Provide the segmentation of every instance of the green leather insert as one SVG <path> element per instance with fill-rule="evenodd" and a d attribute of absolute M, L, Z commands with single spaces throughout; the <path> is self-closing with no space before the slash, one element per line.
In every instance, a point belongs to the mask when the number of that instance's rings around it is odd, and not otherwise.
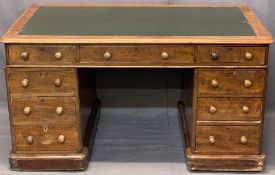
<path fill-rule="evenodd" d="M 227 7 L 175 7 L 171 8 L 167 7 L 99 7 L 83 6 L 79 7 L 67 6 L 53 6 L 51 7 L 40 7 L 22 29 L 19 33 L 19 35 L 78 35 L 101 36 L 255 36 L 255 33 L 244 16 L 239 8 L 235 7 L 225 8 Z"/>

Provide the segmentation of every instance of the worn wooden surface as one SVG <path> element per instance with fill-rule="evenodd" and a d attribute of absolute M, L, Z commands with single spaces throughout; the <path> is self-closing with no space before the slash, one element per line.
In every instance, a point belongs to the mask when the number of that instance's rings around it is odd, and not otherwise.
<path fill-rule="evenodd" d="M 198 95 L 205 95 L 210 94 L 214 96 L 219 95 L 225 95 L 229 94 L 233 96 L 239 95 L 254 96 L 262 96 L 264 92 L 266 72 L 266 69 L 210 69 L 206 70 L 200 70 L 198 74 Z M 245 80 L 251 81 L 251 87 L 245 87 Z M 217 87 L 212 87 L 212 80 L 216 80 L 218 83 Z"/>
<path fill-rule="evenodd" d="M 194 59 L 194 47 L 190 46 L 174 45 L 150 45 L 134 46 L 136 45 L 131 46 L 125 45 L 127 46 L 117 46 L 107 45 L 105 46 L 80 46 L 80 63 L 90 64 L 94 64 L 101 63 L 102 65 L 107 64 L 119 64 L 123 63 L 130 64 L 142 64 L 142 63 L 150 65 L 159 65 L 172 63 L 175 64 L 193 63 Z M 112 56 L 108 59 L 104 58 L 104 53 L 109 52 Z M 162 58 L 162 53 L 164 52 L 168 54 L 168 58 Z"/>
<path fill-rule="evenodd" d="M 51 94 L 54 95 L 58 94 L 69 95 L 74 95 L 77 88 L 74 84 L 76 79 L 75 74 L 73 69 L 62 69 L 65 71 L 61 71 L 61 69 L 46 69 L 34 68 L 30 69 L 24 68 L 20 68 L 16 69 L 7 69 L 8 83 L 8 89 L 12 95 L 31 95 L 37 93 L 41 95 L 44 94 L 47 96 Z M 23 88 L 22 84 L 22 80 L 27 78 L 28 82 L 28 86 Z M 57 78 L 61 80 L 61 86 L 55 86 L 54 82 Z"/>
<path fill-rule="evenodd" d="M 260 126 L 197 126 L 196 131 L 196 153 L 201 154 L 260 154 L 259 148 L 260 142 L 259 144 L 260 134 Z M 244 135 L 247 139 L 247 144 L 242 144 L 241 139 Z M 209 143 L 209 136 L 213 136 L 215 139 L 215 143 Z"/>
<path fill-rule="evenodd" d="M 69 124 L 76 123 L 76 104 L 75 97 L 22 97 L 20 98 L 11 98 L 11 108 L 13 120 L 14 124 L 19 125 L 30 125 L 43 123 L 62 124 Z M 24 114 L 24 108 L 30 107 L 30 114 Z M 57 113 L 57 110 L 62 108 L 61 114 Z"/>
<path fill-rule="evenodd" d="M 56 65 L 65 64 L 71 64 L 76 62 L 77 55 L 78 51 L 76 46 L 58 45 L 12 45 L 8 47 L 7 46 L 8 60 L 8 64 L 20 64 L 24 65 L 33 64 L 58 64 Z M 21 54 L 22 52 L 26 52 L 28 53 L 28 57 L 24 59 L 22 59 Z M 57 59 L 54 55 L 59 52 L 61 53 L 61 58 Z"/>
<path fill-rule="evenodd" d="M 17 21 L 18 22 L 14 23 L 4 36 L 2 37 L 1 41 L 7 43 L 205 43 L 213 43 L 226 44 L 230 43 L 237 44 L 269 44 L 273 42 L 273 38 L 264 27 L 249 7 L 245 6 L 235 5 L 134 5 L 136 4 L 128 5 L 111 5 L 93 4 L 63 5 L 34 5 L 27 9 Z M 80 35 L 73 36 L 51 35 L 28 35 L 27 37 L 24 35 L 18 35 L 19 32 L 28 21 L 33 15 L 41 6 L 79 6 L 114 7 L 156 7 L 154 8 L 163 7 L 190 7 L 194 8 L 203 7 L 215 8 L 222 7 L 238 7 L 246 18 L 249 23 L 256 34 L 256 36 L 155 36 L 120 36 L 78 36 Z"/>
<path fill-rule="evenodd" d="M 238 63 L 262 65 L 266 63 L 266 47 L 244 47 L 222 46 L 224 47 L 218 46 L 199 46 L 198 49 L 198 62 L 201 63 L 218 63 L 216 64 L 225 63 Z M 218 54 L 218 58 L 217 59 L 213 59 L 211 55 L 211 53 L 215 53 L 214 52 Z M 250 58 L 252 59 L 246 59 L 245 57 L 246 53 L 250 53 L 252 57 Z"/>
<path fill-rule="evenodd" d="M 225 98 L 198 98 L 197 105 L 197 121 L 260 121 L 263 106 L 262 105 L 262 99 L 260 98 L 232 98 L 229 97 Z M 215 109 L 216 107 L 216 112 L 212 113 L 211 113 L 210 109 L 212 105 Z M 249 111 L 248 112 L 244 112 L 242 108 L 247 107 Z"/>

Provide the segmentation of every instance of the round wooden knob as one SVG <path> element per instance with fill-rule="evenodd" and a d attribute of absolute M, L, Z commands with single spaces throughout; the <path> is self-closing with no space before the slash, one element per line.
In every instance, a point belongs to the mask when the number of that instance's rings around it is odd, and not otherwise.
<path fill-rule="evenodd" d="M 214 144 L 215 142 L 215 137 L 213 136 L 209 136 L 209 142 L 210 144 Z"/>
<path fill-rule="evenodd" d="M 211 114 L 215 114 L 217 111 L 216 107 L 212 106 L 210 106 L 209 111 Z"/>
<path fill-rule="evenodd" d="M 246 136 L 242 136 L 240 139 L 241 143 L 245 145 L 248 143 L 248 140 Z"/>
<path fill-rule="evenodd" d="M 252 86 L 252 82 L 250 80 L 246 80 L 244 81 L 244 85 L 246 88 L 250 88 Z"/>
<path fill-rule="evenodd" d="M 250 110 L 249 107 L 245 106 L 243 106 L 242 111 L 245 113 L 249 113 Z"/>
<path fill-rule="evenodd" d="M 105 60 L 106 59 L 110 59 L 111 57 L 111 53 L 109 52 L 105 52 L 104 55 Z"/>
<path fill-rule="evenodd" d="M 217 80 L 216 79 L 212 79 L 211 82 L 211 87 L 214 87 L 215 88 L 219 86 L 219 84 Z"/>
<path fill-rule="evenodd" d="M 251 60 L 252 58 L 252 53 L 248 52 L 246 52 L 245 55 L 245 59 L 247 60 Z"/>
<path fill-rule="evenodd" d="M 169 56 L 167 52 L 162 52 L 161 57 L 164 59 L 168 59 Z"/>
<path fill-rule="evenodd" d="M 21 58 L 25 60 L 27 60 L 29 56 L 29 53 L 26 51 L 22 52 L 21 53 Z"/>
<path fill-rule="evenodd" d="M 31 108 L 29 107 L 25 107 L 23 111 L 24 113 L 24 115 L 30 115 L 31 111 Z"/>
<path fill-rule="evenodd" d="M 57 107 L 56 110 L 56 114 L 61 115 L 63 112 L 63 107 Z"/>
<path fill-rule="evenodd" d="M 58 60 L 60 60 L 62 57 L 62 53 L 60 52 L 56 52 L 55 54 L 55 58 Z"/>
<path fill-rule="evenodd" d="M 54 85 L 57 87 L 60 87 L 61 85 L 61 79 L 57 78 L 59 79 L 57 79 L 54 81 Z"/>
<path fill-rule="evenodd" d="M 220 55 L 216 52 L 212 52 L 211 55 L 212 60 L 218 60 L 219 56 Z"/>
<path fill-rule="evenodd" d="M 59 135 L 58 137 L 58 141 L 61 145 L 62 144 L 65 142 L 65 136 L 63 135 Z"/>
<path fill-rule="evenodd" d="M 28 144 L 32 144 L 33 142 L 33 137 L 32 136 L 28 136 L 26 140 L 26 141 Z"/>
<path fill-rule="evenodd" d="M 28 84 L 28 79 L 24 79 L 21 81 L 21 85 L 26 88 L 27 86 L 28 88 L 29 82 Z"/>

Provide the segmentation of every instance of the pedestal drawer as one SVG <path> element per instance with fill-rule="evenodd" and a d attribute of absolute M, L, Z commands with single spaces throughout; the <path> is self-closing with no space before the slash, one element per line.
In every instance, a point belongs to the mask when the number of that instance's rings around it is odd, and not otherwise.
<path fill-rule="evenodd" d="M 76 72 L 72 69 L 59 69 L 39 68 L 35 68 L 31 69 L 27 68 L 7 68 L 8 83 L 8 87 L 11 94 L 23 94 L 46 93 L 50 94 L 57 93 L 67 93 L 74 94 L 76 85 L 75 84 L 77 80 L 76 77 Z"/>
<path fill-rule="evenodd" d="M 76 62 L 77 58 L 77 48 L 76 46 L 72 46 L 66 45 L 68 46 L 52 45 L 12 45 L 7 47 L 8 63 L 9 64 L 20 64 L 25 65 L 32 64 L 36 65 L 47 64 L 71 64 Z"/>
<path fill-rule="evenodd" d="M 260 126 L 209 126 L 197 125 L 196 130 L 196 152 L 204 154 L 260 154 Z"/>
<path fill-rule="evenodd" d="M 14 124 L 26 124 L 47 123 L 54 123 L 58 124 L 75 123 L 76 121 L 76 110 L 75 97 L 18 97 L 16 98 L 11 98 L 11 108 L 12 120 Z"/>
<path fill-rule="evenodd" d="M 198 98 L 197 103 L 197 121 L 258 121 L 261 119 L 262 109 L 262 98 L 232 98 L 228 97 L 226 98 Z"/>
<path fill-rule="evenodd" d="M 265 87 L 266 79 L 266 69 L 200 69 L 198 72 L 198 94 L 208 94 L 217 95 L 226 94 L 233 95 L 242 94 L 263 95 Z"/>
<path fill-rule="evenodd" d="M 14 147 L 15 151 L 28 151 L 34 153 L 34 152 L 53 151 L 63 151 L 78 152 L 80 147 L 79 134 L 75 126 L 65 125 L 31 125 L 27 126 L 14 126 L 13 130 L 14 138 Z"/>

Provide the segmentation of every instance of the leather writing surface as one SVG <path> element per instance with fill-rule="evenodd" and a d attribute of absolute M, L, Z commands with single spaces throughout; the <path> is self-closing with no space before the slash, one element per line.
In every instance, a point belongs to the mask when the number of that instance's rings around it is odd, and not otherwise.
<path fill-rule="evenodd" d="M 40 7 L 22 29 L 19 33 L 19 35 L 71 35 L 104 36 L 255 36 L 255 33 L 238 7 L 160 7 L 98 7 L 88 6 L 90 7 L 80 6 L 76 7 L 70 6 L 51 6 L 49 7 Z"/>

